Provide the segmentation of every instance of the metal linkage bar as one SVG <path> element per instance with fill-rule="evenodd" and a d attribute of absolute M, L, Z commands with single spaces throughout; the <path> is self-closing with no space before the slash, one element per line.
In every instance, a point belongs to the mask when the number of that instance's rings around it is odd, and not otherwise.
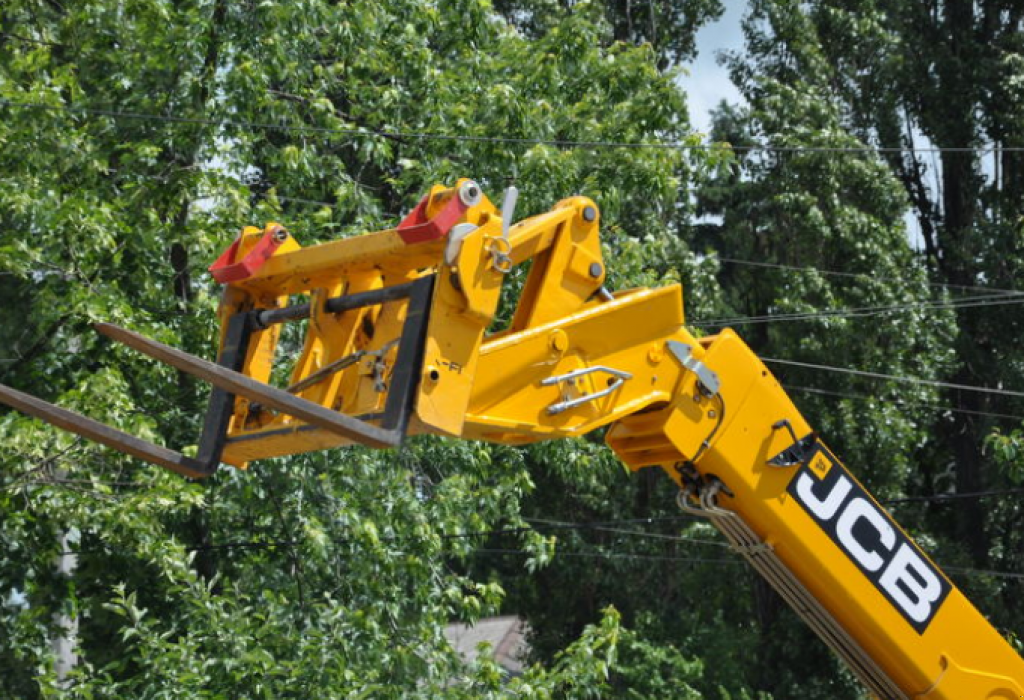
<path fill-rule="evenodd" d="M 349 310 L 383 303 L 409 297 L 415 284 L 422 279 L 378 289 L 330 298 L 325 303 L 325 310 L 330 313 L 339 313 Z M 256 329 L 264 329 L 273 324 L 309 318 L 311 311 L 310 303 L 303 303 L 275 309 L 260 310 L 252 312 L 254 322 Z"/>
<path fill-rule="evenodd" d="M 401 336 L 393 341 L 399 345 L 389 384 L 383 412 L 350 419 L 367 425 L 386 437 L 392 445 L 400 444 L 405 435 L 414 406 L 415 394 L 420 376 L 435 275 L 428 275 L 412 281 L 383 289 L 332 298 L 325 303 L 328 312 L 336 313 L 405 298 L 409 300 Z M 310 305 L 304 304 L 280 309 L 251 313 L 255 325 L 304 318 L 303 313 L 308 314 Z M 350 355 L 326 367 L 288 388 L 288 392 L 295 393 L 336 371 L 340 371 L 360 358 L 374 353 L 366 352 Z M 260 433 L 238 436 L 227 441 L 259 439 Z M 370 420 L 380 420 L 380 428 L 363 423 Z M 388 345 L 375 353 L 386 354 Z"/>
<path fill-rule="evenodd" d="M 548 414 L 555 415 L 575 407 L 598 399 L 613 393 L 620 388 L 625 381 L 631 379 L 633 375 L 628 372 L 605 366 L 598 365 L 579 369 L 560 375 L 545 378 L 540 382 L 542 386 L 548 386 L 557 385 L 565 381 L 572 381 L 579 377 L 598 372 L 605 372 L 615 377 L 606 388 L 590 394 L 586 394 L 574 399 L 567 399 L 563 401 L 554 403 L 547 407 Z"/>
<path fill-rule="evenodd" d="M 331 314 L 408 298 L 409 302 L 394 368 L 383 413 L 380 417 L 383 430 L 388 432 L 396 444 L 404 437 L 412 410 L 416 387 L 419 377 L 430 305 L 433 291 L 434 275 L 428 275 L 412 281 L 383 288 L 331 298 L 325 302 L 325 310 Z M 282 308 L 249 312 L 254 328 L 265 328 L 272 324 L 304 319 L 310 316 L 311 308 L 309 302 Z M 309 385 L 312 375 L 288 390 L 294 393 Z M 338 367 L 329 368 L 331 372 L 343 369 L 348 363 L 349 358 L 343 358 Z"/>

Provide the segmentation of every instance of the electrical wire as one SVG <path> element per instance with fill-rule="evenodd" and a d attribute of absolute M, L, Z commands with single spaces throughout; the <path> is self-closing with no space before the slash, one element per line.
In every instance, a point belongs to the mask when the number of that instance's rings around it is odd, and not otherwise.
<path fill-rule="evenodd" d="M 694 322 L 690 325 L 698 327 L 717 327 L 729 325 L 744 325 L 811 320 L 823 318 L 857 318 L 916 309 L 936 310 L 972 308 L 1024 303 L 1024 291 L 1011 294 L 981 295 L 946 301 L 938 300 L 904 303 L 894 305 L 846 308 L 826 310 L 731 317 Z"/>
<path fill-rule="evenodd" d="M 741 559 L 701 557 L 681 557 L 677 556 L 637 554 L 629 552 L 603 550 L 590 552 L 556 550 L 555 557 L 613 560 L 663 561 L 667 562 L 738 565 L 744 563 Z M 279 547 L 292 547 L 303 543 L 299 541 L 274 541 L 270 542 L 235 542 L 186 548 L 188 552 L 228 549 L 271 549 Z M 1019 580 L 1024 579 L 1024 573 L 976 569 L 964 567 L 939 567 L 943 570 L 968 575 L 1015 579 Z M 487 548 L 475 548 L 471 555 L 490 554 L 526 556 L 536 556 L 531 552 L 519 549 Z M 64 556 L 83 556 L 112 553 L 109 549 L 71 551 L 60 552 Z"/>
<path fill-rule="evenodd" d="M 1021 398 L 1024 398 L 1024 392 L 993 388 L 968 385 L 874 372 L 803 362 L 774 358 L 760 357 L 763 362 L 845 374 L 930 386 Z"/>
<path fill-rule="evenodd" d="M 726 542 L 696 538 L 691 538 L 687 536 L 648 532 L 580 523 L 534 518 L 523 518 L 525 521 L 543 526 L 571 529 L 578 529 L 636 536 L 643 538 L 684 542 L 721 547 L 729 549 L 730 545 Z"/>
<path fill-rule="evenodd" d="M 293 197 L 276 195 L 275 199 L 285 202 L 291 202 L 334 209 L 336 205 L 326 202 Z"/>
<path fill-rule="evenodd" d="M 603 550 L 592 552 L 568 551 L 555 551 L 555 557 L 585 558 L 600 559 L 622 559 L 656 561 L 699 563 L 708 563 L 738 565 L 744 563 L 739 559 L 664 556 L 636 554 Z M 473 554 L 511 554 L 525 556 L 534 556 L 534 554 L 525 550 L 492 548 L 481 548 L 474 550 Z"/>
<path fill-rule="evenodd" d="M 754 267 L 777 269 L 790 271 L 809 272 L 830 276 L 849 278 L 877 280 L 882 279 L 865 273 L 854 273 L 829 270 L 808 266 L 804 267 L 748 260 L 722 256 L 715 253 L 714 257 L 723 262 Z M 932 282 L 926 282 L 929 287 L 956 289 L 968 291 L 999 292 L 1005 294 L 1022 294 L 1024 290 L 1020 290 L 974 285 L 963 285 L 950 283 Z"/>
<path fill-rule="evenodd" d="M 596 552 L 570 552 L 556 551 L 555 557 L 607 559 L 625 559 L 693 563 L 738 564 L 745 563 L 739 559 L 661 556 L 655 555 L 642 555 L 609 551 L 605 550 Z M 977 569 L 951 566 L 945 567 L 939 566 L 941 570 L 967 575 L 1024 580 L 1024 573 Z M 489 554 L 533 556 L 529 551 L 514 549 L 503 549 L 481 548 L 474 550 L 474 554 Z"/>
<path fill-rule="evenodd" d="M 897 397 L 889 400 L 910 407 L 917 407 L 963 414 L 1006 419 L 1024 421 L 1024 416 L 1000 413 L 981 411 L 910 401 Z M 794 391 L 867 401 L 880 401 L 879 397 L 849 392 L 844 392 L 784 384 L 786 391 Z"/>
<path fill-rule="evenodd" d="M 639 555 L 624 553 L 604 551 L 598 552 L 564 552 L 556 551 L 555 557 L 567 557 L 613 559 L 632 559 L 677 562 L 733 564 L 745 563 L 738 559 L 722 559 L 691 557 L 678 557 L 647 555 Z M 967 575 L 1024 580 L 1024 573 L 977 569 L 962 567 L 940 567 L 941 570 Z M 532 556 L 532 553 L 524 550 L 506 549 L 494 549 L 482 548 L 474 551 L 474 553 Z"/>
<path fill-rule="evenodd" d="M 657 522 L 694 522 L 694 516 L 679 515 L 662 517 L 583 522 L 563 521 L 535 518 L 523 518 L 528 522 L 537 524 L 542 528 L 572 530 L 603 531 L 629 535 L 642 538 L 669 540 L 729 548 L 729 544 L 722 542 L 667 534 L 615 528 L 604 526 L 618 524 L 651 524 Z M 300 545 L 301 541 L 283 540 L 238 541 L 215 544 L 197 545 L 186 547 L 184 551 L 193 552 L 223 549 L 270 548 Z M 527 528 L 508 528 L 452 533 L 442 533 L 438 535 L 439 539 L 450 540 L 536 532 L 536 527 Z M 75 483 L 69 480 L 45 479 L 34 483 L 48 484 L 60 486 Z M 79 554 L 108 553 L 110 549 L 102 549 L 74 552 L 65 552 L 62 554 Z M 386 542 L 397 542 L 406 538 L 398 536 L 386 536 L 379 539 Z M 336 544 L 353 543 L 351 539 L 337 538 L 333 540 Z M 82 484 L 107 484 L 115 482 L 94 482 L 82 480 Z M 120 485 L 139 485 L 129 482 L 116 482 Z"/>
<path fill-rule="evenodd" d="M 575 523 L 560 521 L 537 521 L 543 524 L 553 525 L 558 529 L 587 530 L 607 531 L 653 539 L 662 539 L 696 544 L 711 545 L 731 549 L 727 543 L 710 540 L 703 540 L 659 533 L 654 533 L 631 530 L 618 530 L 596 527 L 588 523 Z M 253 541 L 236 541 L 212 544 L 195 545 L 184 548 L 186 552 L 194 552 L 241 549 L 272 549 L 280 547 L 294 547 L 304 543 L 298 540 L 255 540 Z M 531 528 L 509 528 L 483 531 L 441 534 L 437 536 L 443 540 L 483 537 L 511 534 L 519 534 L 537 531 Z M 61 555 L 82 555 L 107 554 L 116 551 L 106 547 L 101 548 L 62 552 Z M 336 538 L 332 540 L 335 544 L 351 544 L 356 541 L 345 538 Z M 386 542 L 398 542 L 405 539 L 397 536 L 380 538 Z M 692 522 L 692 518 L 679 518 L 687 520 Z"/>
<path fill-rule="evenodd" d="M 590 552 L 556 550 L 555 557 L 606 559 L 621 559 L 697 563 L 716 563 L 741 564 L 742 560 L 736 559 L 639 554 L 612 550 L 602 550 Z M 299 540 L 276 540 L 272 541 L 238 541 L 215 544 L 197 545 L 184 548 L 188 552 L 244 549 L 272 549 L 280 547 L 294 547 L 304 543 Z M 956 567 L 942 567 L 946 570 L 971 575 L 980 575 L 1018 579 L 1024 579 L 1024 573 L 1007 572 Z M 441 535 L 441 539 L 449 539 L 519 533 L 529 531 L 528 527 Z M 661 533 L 642 533 L 625 529 L 623 533 L 633 535 L 656 535 L 660 538 L 667 538 L 690 543 L 721 545 L 731 549 L 728 544 L 704 540 L 695 540 L 683 537 L 675 537 Z M 104 547 L 94 549 L 61 551 L 60 556 L 88 556 L 126 550 Z M 534 554 L 522 549 L 476 548 L 471 554 L 512 554 L 530 557 Z M 594 523 L 533 519 L 537 522 L 580 529 L 595 529 Z M 693 520 L 687 517 L 671 516 L 667 518 L 649 518 L 607 521 L 602 522 L 642 523 L 669 520 Z M 921 497 L 917 499 L 894 499 L 883 503 L 892 503 L 907 500 L 930 500 L 937 497 Z M 331 541 L 337 544 L 352 543 L 352 539 L 335 539 Z M 991 495 L 998 492 L 979 492 L 977 496 Z M 397 537 L 382 539 L 396 541 Z M 950 494 L 968 496 L 972 494 Z"/>
<path fill-rule="evenodd" d="M 1009 572 L 989 570 L 969 568 L 950 566 L 945 567 L 939 567 L 946 571 L 975 576 L 989 576 L 999 578 L 1006 578 L 1024 580 L 1024 573 Z"/>
<path fill-rule="evenodd" d="M 908 496 L 885 500 L 884 504 L 897 504 L 923 502 L 933 502 L 937 503 L 970 500 L 1011 495 L 1024 495 L 1024 488 L 1011 488 L 1009 489 L 997 489 L 985 491 L 915 496 Z"/>
<path fill-rule="evenodd" d="M 1024 495 L 1024 488 L 1009 488 L 974 492 L 909 496 L 880 500 L 881 504 L 888 506 L 912 503 L 954 503 L 959 501 L 1020 495 Z M 642 538 L 675 541 L 728 548 L 727 544 L 711 540 L 705 540 L 679 535 L 597 527 L 590 523 L 577 523 L 553 521 L 548 525 L 542 525 L 542 521 L 536 520 L 541 527 L 571 530 L 597 530 L 629 535 Z M 245 548 L 273 548 L 281 546 L 295 546 L 302 543 L 297 541 L 274 541 L 231 542 L 219 544 L 190 546 L 184 550 L 190 552 L 211 550 Z M 441 540 L 465 539 L 536 532 L 538 528 L 506 528 L 472 532 L 438 534 Z M 88 495 L 95 493 L 81 487 L 89 485 L 98 485 L 97 482 L 48 479 L 21 482 L 21 485 L 49 485 L 67 488 Z M 650 519 L 626 520 L 620 522 L 648 522 L 674 520 L 693 521 L 693 516 Z M 86 554 L 109 553 L 107 548 L 74 552 L 63 552 L 63 554 Z M 400 537 L 382 537 L 381 541 L 394 542 Z M 116 494 L 104 494 L 103 497 L 114 498 Z M 350 542 L 350 540 L 335 540 L 336 543 Z M 536 519 L 524 519 L 531 522 Z M 136 484 L 126 483 L 131 486 Z"/>
<path fill-rule="evenodd" d="M 264 130 L 359 137 L 379 137 L 397 139 L 501 144 L 508 145 L 545 145 L 558 147 L 588 149 L 644 149 L 694 151 L 713 151 L 792 153 L 934 153 L 951 152 L 987 154 L 997 150 L 1008 153 L 1024 152 L 1024 147 L 974 146 L 952 147 L 940 147 L 810 146 L 738 146 L 722 143 L 702 144 L 581 140 L 485 136 L 394 130 L 390 129 L 344 128 L 290 125 L 231 119 L 212 119 L 172 115 L 122 111 L 111 108 L 107 109 L 25 102 L 4 99 L 0 101 L 0 107 L 73 113 L 127 120 L 139 120 L 205 126 L 229 127 L 253 130 Z"/>

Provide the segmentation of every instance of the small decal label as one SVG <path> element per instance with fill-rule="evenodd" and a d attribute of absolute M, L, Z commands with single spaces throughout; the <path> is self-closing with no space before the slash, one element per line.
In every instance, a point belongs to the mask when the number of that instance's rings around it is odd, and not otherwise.
<path fill-rule="evenodd" d="M 462 374 L 463 367 L 458 363 L 449 361 L 442 359 L 438 359 L 436 363 L 437 366 L 446 368 L 447 370 L 458 374 Z"/>
<path fill-rule="evenodd" d="M 911 625 L 919 634 L 923 634 L 951 590 L 951 585 L 920 550 L 854 480 L 841 463 L 823 445 L 817 445 L 814 452 L 799 469 L 787 489 L 796 500 Z"/>

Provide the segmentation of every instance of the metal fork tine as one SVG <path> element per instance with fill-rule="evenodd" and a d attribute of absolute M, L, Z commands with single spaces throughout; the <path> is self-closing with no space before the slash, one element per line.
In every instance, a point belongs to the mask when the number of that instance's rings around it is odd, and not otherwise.
<path fill-rule="evenodd" d="M 202 478 L 211 475 L 217 466 L 209 468 L 196 460 L 164 447 L 153 444 L 94 420 L 0 384 L 0 401 L 26 414 L 38 418 L 66 431 L 72 432 L 127 454 L 166 468 L 187 477 Z"/>
<path fill-rule="evenodd" d="M 373 447 L 391 447 L 399 444 L 401 437 L 398 433 L 380 428 L 353 417 L 329 409 L 216 364 L 111 324 L 100 323 L 95 325 L 96 330 L 116 341 L 124 344 L 167 364 L 206 381 L 224 390 L 293 416 L 313 425 Z"/>

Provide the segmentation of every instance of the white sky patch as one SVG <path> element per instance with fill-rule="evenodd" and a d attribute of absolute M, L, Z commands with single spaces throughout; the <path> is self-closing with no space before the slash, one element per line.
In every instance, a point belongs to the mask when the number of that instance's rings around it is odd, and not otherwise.
<path fill-rule="evenodd" d="M 721 64 L 720 57 L 727 52 L 743 52 L 744 40 L 741 23 L 747 8 L 746 0 L 723 0 L 725 9 L 721 18 L 701 28 L 697 34 L 697 56 L 695 60 L 683 66 L 687 72 L 679 81 L 687 96 L 688 109 L 692 128 L 706 136 L 710 131 L 712 110 L 723 101 L 741 105 L 746 102 L 730 78 L 727 68 Z M 925 153 L 920 156 L 926 167 L 926 184 L 937 199 L 941 170 L 938 155 Z M 903 217 L 910 245 L 919 251 L 924 247 L 919 223 L 913 211 L 908 208 Z M 913 131 L 915 146 L 925 149 L 934 146 L 916 127 Z M 992 157 L 982 163 L 983 174 L 990 179 L 992 175 Z"/>
<path fill-rule="evenodd" d="M 744 45 L 741 20 L 746 10 L 746 2 L 742 0 L 724 0 L 725 11 L 720 19 L 701 28 L 697 34 L 697 59 L 683 66 L 689 74 L 680 78 L 680 85 L 686 91 L 691 124 L 694 129 L 704 134 L 710 133 L 710 111 L 723 100 L 734 104 L 745 102 L 730 78 L 727 69 L 718 62 L 722 52 L 742 50 Z"/>

